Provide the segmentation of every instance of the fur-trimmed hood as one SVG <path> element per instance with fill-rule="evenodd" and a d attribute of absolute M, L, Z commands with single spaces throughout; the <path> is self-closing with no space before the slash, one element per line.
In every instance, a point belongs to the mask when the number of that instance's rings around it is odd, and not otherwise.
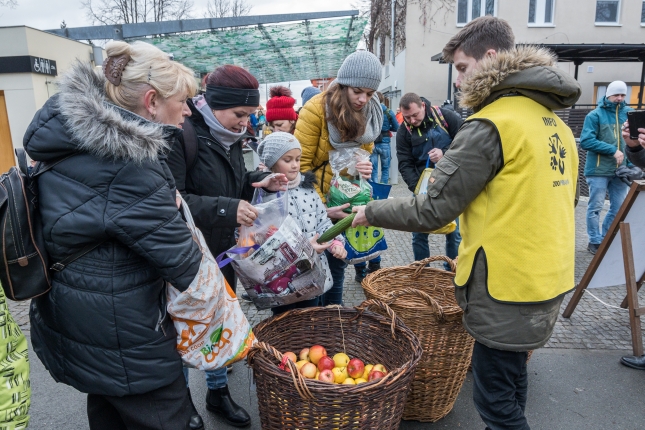
<path fill-rule="evenodd" d="M 24 139 L 24 145 L 31 157 L 42 162 L 79 152 L 88 152 L 100 157 L 114 158 L 138 162 L 158 160 L 159 154 L 169 151 L 170 145 L 169 139 L 182 131 L 176 127 L 160 125 L 147 120 L 108 101 L 104 88 L 105 79 L 103 75 L 93 69 L 90 64 L 77 61 L 68 72 L 63 75 L 59 83 L 60 92 L 48 100 L 41 110 L 37 113 L 28 129 Z"/>
<path fill-rule="evenodd" d="M 460 104 L 465 107 L 477 110 L 506 94 L 512 93 L 525 95 L 551 109 L 562 109 L 572 106 L 579 98 L 581 94 L 581 89 L 577 81 L 567 73 L 556 67 L 557 58 L 550 50 L 533 46 L 522 46 L 511 50 L 497 53 L 496 57 L 489 57 L 482 59 L 478 68 L 461 83 L 459 98 Z"/>

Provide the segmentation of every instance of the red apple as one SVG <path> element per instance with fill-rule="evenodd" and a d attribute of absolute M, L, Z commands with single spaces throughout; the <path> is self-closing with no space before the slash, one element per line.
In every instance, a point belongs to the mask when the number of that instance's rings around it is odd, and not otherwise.
<path fill-rule="evenodd" d="M 376 370 L 381 372 L 385 374 L 387 374 L 388 373 L 384 365 L 380 364 L 376 364 L 373 366 L 373 370 Z"/>
<path fill-rule="evenodd" d="M 318 380 L 324 382 L 333 383 L 334 381 L 334 377 L 333 372 L 329 369 L 325 369 L 321 371 L 320 372 Z"/>
<path fill-rule="evenodd" d="M 365 366 L 363 362 L 359 359 L 358 358 L 354 358 L 349 361 L 349 362 L 347 366 L 347 370 L 350 377 L 355 379 L 356 378 L 360 378 L 363 374 Z"/>
<path fill-rule="evenodd" d="M 313 364 L 317 365 L 321 357 L 328 355 L 326 350 L 323 346 L 319 345 L 315 345 L 310 348 L 309 353 L 309 359 Z"/>
<path fill-rule="evenodd" d="M 309 353 L 310 349 L 309 348 L 305 348 L 301 350 L 299 354 L 299 359 L 309 361 Z"/>
<path fill-rule="evenodd" d="M 368 377 L 368 381 L 374 381 L 382 378 L 386 376 L 383 372 L 376 370 L 372 370 L 369 375 Z"/>
<path fill-rule="evenodd" d="M 282 356 L 287 356 L 294 364 L 298 361 L 296 356 L 295 353 L 291 352 L 287 352 Z"/>
<path fill-rule="evenodd" d="M 317 370 L 315 365 L 311 363 L 305 363 L 302 367 L 300 371 L 301 374 L 306 378 L 311 379 L 315 378 Z"/>
<path fill-rule="evenodd" d="M 328 356 L 324 355 L 326 356 L 321 357 L 319 361 L 318 362 L 317 367 L 321 372 L 326 369 L 332 370 L 335 367 L 334 362 L 334 360 Z"/>

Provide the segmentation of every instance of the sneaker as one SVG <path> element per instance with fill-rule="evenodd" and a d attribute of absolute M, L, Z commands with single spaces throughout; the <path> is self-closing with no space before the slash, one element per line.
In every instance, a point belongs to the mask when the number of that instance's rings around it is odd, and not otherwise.
<path fill-rule="evenodd" d="M 587 249 L 591 254 L 595 255 L 598 250 L 599 246 L 599 244 L 597 244 L 589 243 Z"/>
<path fill-rule="evenodd" d="M 247 302 L 252 302 L 252 301 L 248 293 L 242 293 L 240 297 L 241 299 Z"/>
<path fill-rule="evenodd" d="M 355 266 L 356 275 L 355 277 L 355 281 L 360 284 L 368 274 L 368 270 L 366 266 Z"/>

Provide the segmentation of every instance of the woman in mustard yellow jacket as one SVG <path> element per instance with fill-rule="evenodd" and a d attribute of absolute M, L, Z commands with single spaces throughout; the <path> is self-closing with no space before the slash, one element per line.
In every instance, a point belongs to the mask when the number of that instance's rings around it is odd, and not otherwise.
<path fill-rule="evenodd" d="M 302 145 L 301 172 L 314 171 L 317 181 L 316 189 L 325 204 L 332 177 L 332 171 L 329 162 L 329 151 L 344 148 L 361 148 L 371 152 L 374 140 L 380 135 L 383 118 L 382 108 L 375 93 L 381 83 L 381 64 L 377 57 L 366 51 L 357 51 L 347 56 L 338 72 L 336 80 L 329 86 L 328 90 L 311 98 L 300 111 L 294 135 Z M 342 304 L 344 273 L 347 263 L 326 252 L 333 281 L 333 287 L 322 296 L 322 306 L 333 304 Z M 361 161 L 355 166 L 363 178 L 370 179 L 373 165 L 368 161 Z M 342 211 L 350 205 L 345 205 L 327 209 L 328 216 L 333 220 L 341 219 L 349 215 Z"/>

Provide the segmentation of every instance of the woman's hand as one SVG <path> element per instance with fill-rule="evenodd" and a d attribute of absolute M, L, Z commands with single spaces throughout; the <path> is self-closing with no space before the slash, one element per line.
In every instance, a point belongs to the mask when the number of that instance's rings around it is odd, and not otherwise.
<path fill-rule="evenodd" d="M 335 258 L 340 259 L 344 259 L 347 255 L 347 251 L 344 246 L 337 244 L 333 246 L 332 246 L 330 250 L 331 253 Z"/>
<path fill-rule="evenodd" d="M 342 205 L 330 208 L 326 208 L 327 214 L 327 215 L 330 219 L 334 219 L 339 220 L 344 218 L 350 215 L 342 211 L 350 206 L 349 202 Z"/>
<path fill-rule="evenodd" d="M 253 221 L 257 218 L 258 214 L 258 210 L 248 202 L 244 200 L 240 200 L 237 211 L 237 221 L 240 225 L 244 226 L 249 227 L 253 225 Z"/>
<path fill-rule="evenodd" d="M 639 132 L 638 139 L 635 140 L 630 138 L 630 135 L 628 122 L 624 122 L 622 129 L 622 136 L 628 146 L 632 147 L 636 147 L 640 145 L 645 147 L 645 128 L 639 128 L 638 130 Z"/>
<path fill-rule="evenodd" d="M 370 179 L 373 169 L 372 163 L 368 160 L 364 160 L 366 161 L 361 161 L 357 162 L 355 168 L 364 179 Z"/>
<path fill-rule="evenodd" d="M 323 252 L 331 246 L 333 242 L 326 242 L 322 244 L 318 244 L 317 239 L 319 238 L 319 234 L 317 234 L 309 240 L 314 250 L 319 254 L 323 253 Z"/>
<path fill-rule="evenodd" d="M 282 174 L 275 173 L 266 177 L 260 182 L 252 183 L 252 186 L 258 188 L 264 188 L 272 192 L 283 191 L 287 191 L 288 181 L 286 175 Z"/>

